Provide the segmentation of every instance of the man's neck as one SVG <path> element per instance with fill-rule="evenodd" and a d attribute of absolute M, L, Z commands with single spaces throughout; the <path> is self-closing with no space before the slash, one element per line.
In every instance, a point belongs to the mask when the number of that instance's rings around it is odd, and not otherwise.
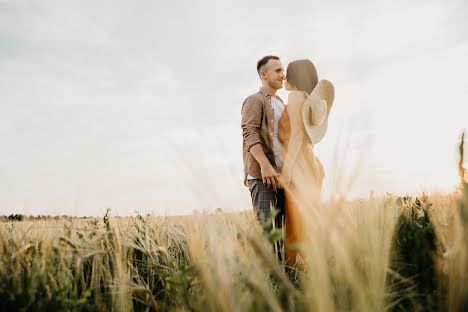
<path fill-rule="evenodd" d="M 272 87 L 266 84 L 263 84 L 263 86 L 271 95 L 271 96 L 276 98 L 276 94 L 277 90 L 272 88 L 270 88 Z"/>

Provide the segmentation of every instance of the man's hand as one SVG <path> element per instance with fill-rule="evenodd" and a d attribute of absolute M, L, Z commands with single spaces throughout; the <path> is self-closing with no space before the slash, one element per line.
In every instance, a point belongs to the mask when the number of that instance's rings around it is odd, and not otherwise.
<path fill-rule="evenodd" d="M 268 187 L 272 186 L 274 191 L 278 190 L 277 189 L 278 184 L 277 180 L 278 174 L 269 162 L 265 162 L 261 164 L 261 169 L 262 179 L 263 183 L 267 185 Z"/>
<path fill-rule="evenodd" d="M 268 187 L 272 186 L 275 192 L 278 185 L 277 180 L 278 174 L 273 167 L 268 159 L 265 155 L 261 144 L 257 144 L 251 147 L 250 152 L 260 165 L 262 178 L 263 183 L 267 185 Z"/>

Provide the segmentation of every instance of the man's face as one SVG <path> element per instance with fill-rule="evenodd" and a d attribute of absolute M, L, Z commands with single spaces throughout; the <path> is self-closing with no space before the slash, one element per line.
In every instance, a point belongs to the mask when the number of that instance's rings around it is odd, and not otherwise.
<path fill-rule="evenodd" d="M 272 88 L 276 90 L 283 88 L 283 82 L 285 78 L 284 73 L 284 69 L 280 60 L 270 59 L 263 69 L 260 73 L 261 79 L 266 83 Z"/>

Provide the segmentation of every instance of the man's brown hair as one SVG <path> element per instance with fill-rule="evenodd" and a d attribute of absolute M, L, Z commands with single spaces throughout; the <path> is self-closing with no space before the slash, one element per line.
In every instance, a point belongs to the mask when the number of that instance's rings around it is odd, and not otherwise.
<path fill-rule="evenodd" d="M 257 64 L 257 72 L 260 73 L 261 68 L 268 63 L 268 61 L 272 59 L 279 60 L 280 60 L 280 58 L 276 56 L 270 55 L 266 56 L 265 56 L 258 61 Z"/>

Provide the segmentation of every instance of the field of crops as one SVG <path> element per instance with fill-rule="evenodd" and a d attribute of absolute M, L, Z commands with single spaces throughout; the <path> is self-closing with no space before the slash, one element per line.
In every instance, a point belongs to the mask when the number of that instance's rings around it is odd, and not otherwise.
<path fill-rule="evenodd" d="M 364 201 L 336 201 L 309 208 L 306 218 L 310 238 L 299 246 L 304 258 L 293 268 L 284 265 L 284 233 L 274 229 L 268 232 L 257 221 L 251 212 L 225 213 L 220 211 L 181 217 L 136 216 L 123 218 L 112 217 L 110 211 L 102 218 L 74 218 L 66 217 L 28 218 L 18 215 L 4 217 L 0 229 L 0 311 L 463 311 L 468 305 L 468 195 L 467 174 L 460 161 L 460 186 L 450 194 L 422 194 L 417 197 L 398 197 L 392 196 Z"/>
<path fill-rule="evenodd" d="M 285 267 L 274 251 L 271 242 L 282 241 L 281 232 L 264 233 L 251 213 L 226 214 L 219 212 L 172 218 L 150 217 L 113 218 L 108 216 L 94 219 L 56 218 L 45 220 L 4 221 L 0 230 L 0 305 L 2 311 L 153 311 L 305 311 L 412 311 L 416 310 L 433 311 L 443 310 L 460 311 L 467 304 L 468 252 L 468 194 L 466 189 L 452 194 L 398 198 L 389 197 L 378 200 L 328 203 L 315 218 L 310 241 L 302 246 L 307 261 L 294 268 Z"/>

